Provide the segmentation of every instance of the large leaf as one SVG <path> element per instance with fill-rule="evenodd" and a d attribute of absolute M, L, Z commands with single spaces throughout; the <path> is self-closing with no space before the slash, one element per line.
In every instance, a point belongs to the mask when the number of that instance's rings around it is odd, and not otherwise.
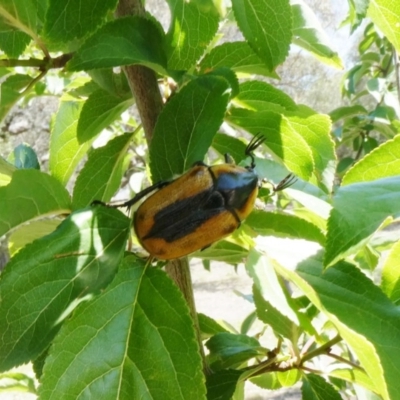
<path fill-rule="evenodd" d="M 126 65 L 139 64 L 147 66 L 163 73 L 167 63 L 164 48 L 164 38 L 161 30 L 152 20 L 134 16 L 136 17 L 127 17 L 109 22 L 93 34 L 79 49 L 74 55 L 67 65 L 67 69 L 71 71 L 115 67 Z"/>
<path fill-rule="evenodd" d="M 213 137 L 222 123 L 229 97 L 229 86 L 228 81 L 221 77 L 213 75 L 205 75 L 193 80 L 186 85 L 176 94 L 171 98 L 162 111 L 157 121 L 150 149 L 150 168 L 153 182 L 169 179 L 175 174 L 180 174 L 192 166 L 194 162 L 202 160 L 211 144 Z"/>
<path fill-rule="evenodd" d="M 66 184 L 84 155 L 85 155 L 91 144 L 91 141 L 80 144 L 77 137 L 77 129 L 78 121 L 84 102 L 68 99 L 61 101 L 55 119 L 51 134 L 50 145 L 50 153 L 49 168 L 52 175 L 58 179 L 61 183 Z"/>
<path fill-rule="evenodd" d="M 133 104 L 133 99 L 130 95 L 128 98 L 121 98 L 113 95 L 103 89 L 99 89 L 90 94 L 84 104 L 80 114 L 77 129 L 77 136 L 80 143 L 90 140 L 96 136 L 105 128 L 118 118 L 119 118 L 121 114 Z"/>
<path fill-rule="evenodd" d="M 289 120 L 285 117 L 274 112 L 266 111 L 262 111 L 256 112 L 244 109 L 238 109 L 234 108 L 230 112 L 228 119 L 232 123 L 241 127 L 254 134 L 261 133 L 266 137 L 265 143 L 277 158 L 283 162 L 287 167 L 297 175 L 305 180 L 309 180 L 314 169 L 314 163 L 311 148 L 303 138 L 300 133 L 293 129 Z"/>
<path fill-rule="evenodd" d="M 104 207 L 92 207 L 71 215 L 51 234 L 36 241 L 19 251 L 10 261 L 0 279 L 1 300 L 0 305 L 0 369 L 5 370 L 35 358 L 47 348 L 63 321 L 77 304 L 81 300 L 90 293 L 98 291 L 108 284 L 113 277 L 123 254 L 130 229 L 130 220 L 117 210 Z"/>
<path fill-rule="evenodd" d="M 17 226 L 34 218 L 51 214 L 61 214 L 69 211 L 71 206 L 68 192 L 57 180 L 50 176 L 37 170 L 30 169 L 28 170 L 17 170 L 13 173 L 11 182 L 7 185 L 0 188 L 0 236 Z"/>
<path fill-rule="evenodd" d="M 398 189 L 400 184 L 400 176 L 397 176 L 368 182 L 357 183 L 341 187 L 337 192 L 333 200 L 333 208 L 329 218 L 325 262 L 327 266 L 333 265 L 338 260 L 354 252 L 364 244 L 386 218 L 400 216 L 400 193 Z"/>
<path fill-rule="evenodd" d="M 43 33 L 47 40 L 57 43 L 66 43 L 83 37 L 94 31 L 97 27 L 104 23 L 109 12 L 114 10 L 117 4 L 117 0 L 104 0 L 100 1 L 94 0 L 74 0 L 66 2 L 61 2 L 57 0 L 49 0 L 49 4 L 46 16 L 46 21 Z"/>
<path fill-rule="evenodd" d="M 370 0 L 369 5 L 368 11 L 368 15 L 377 26 L 390 41 L 399 53 L 400 51 L 400 28 L 399 24 L 400 8 L 400 3 L 395 0 Z"/>
<path fill-rule="evenodd" d="M 316 257 L 307 259 L 297 268 L 297 273 L 278 267 L 279 271 L 282 275 L 296 284 L 309 298 L 331 321 L 336 327 L 343 338 L 355 353 L 375 386 L 375 391 L 386 400 L 397 398 L 400 388 L 400 382 L 398 378 L 398 372 L 400 368 L 400 346 L 395 339 L 400 333 L 400 311 L 388 299 L 377 286 L 352 264 L 341 262 L 328 270 L 324 270 L 320 259 Z"/>
<path fill-rule="evenodd" d="M 338 53 L 331 49 L 331 42 L 323 30 L 318 20 L 310 7 L 301 0 L 295 0 L 292 5 L 293 19 L 293 43 L 307 50 L 323 62 L 331 66 L 341 69 L 344 67 L 343 66 Z"/>
<path fill-rule="evenodd" d="M 73 198 L 73 208 L 77 209 L 88 205 L 94 200 L 100 200 L 104 202 L 108 202 L 120 185 L 124 170 L 124 161 L 127 157 L 127 153 L 133 133 L 130 132 L 113 139 L 103 147 L 93 150 L 89 155 L 88 160 L 78 176 L 75 184 Z"/>
<path fill-rule="evenodd" d="M 145 399 L 149 400 L 180 399 L 205 399 L 205 386 L 203 380 L 202 367 L 192 322 L 184 299 L 174 284 L 158 269 L 146 268 L 135 260 L 124 263 L 111 285 L 93 301 L 80 306 L 69 321 L 65 324 L 55 340 L 45 365 L 40 395 L 40 399 L 75 399 L 79 398 L 114 399 Z"/>
<path fill-rule="evenodd" d="M 292 11 L 288 0 L 233 0 L 232 3 L 234 14 L 239 27 L 247 41 L 256 53 L 264 62 L 271 72 L 278 65 L 284 61 L 288 54 L 292 36 Z"/>
<path fill-rule="evenodd" d="M 382 178 L 400 175 L 400 135 L 397 135 L 396 137 L 384 143 L 369 153 L 358 162 L 347 172 L 342 181 L 342 186 L 359 182 L 367 182 Z"/>
<path fill-rule="evenodd" d="M 178 70 L 186 70 L 193 66 L 203 53 L 217 31 L 218 27 L 219 18 L 213 2 L 209 1 L 202 2 L 198 1 L 189 2 L 178 0 L 167 0 L 171 11 L 171 22 L 167 37 L 168 65 L 169 69 Z"/>
<path fill-rule="evenodd" d="M 237 41 L 239 42 L 227 42 L 213 48 L 201 61 L 200 66 L 202 72 L 208 72 L 211 70 L 221 67 L 228 67 L 237 73 L 256 74 L 276 78 L 278 77 L 275 72 L 271 72 L 260 58 L 251 48 L 246 42 Z"/>

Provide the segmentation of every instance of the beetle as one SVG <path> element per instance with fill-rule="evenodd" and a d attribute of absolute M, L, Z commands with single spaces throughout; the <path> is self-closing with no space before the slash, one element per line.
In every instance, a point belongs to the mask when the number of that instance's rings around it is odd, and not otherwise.
<path fill-rule="evenodd" d="M 182 257 L 201 249 L 205 249 L 215 242 L 227 236 L 237 229 L 241 223 L 252 211 L 258 192 L 258 183 L 259 179 L 255 171 L 255 159 L 253 153 L 266 139 L 262 136 L 256 134 L 245 149 L 245 155 L 251 158 L 250 166 L 242 167 L 234 164 L 226 154 L 225 163 L 213 166 L 209 166 L 202 162 L 197 162 L 185 173 L 173 180 L 159 182 L 145 189 L 128 201 L 112 207 L 130 207 L 147 195 L 153 192 L 136 210 L 133 221 L 134 230 L 141 245 L 153 257 L 164 260 L 168 260 Z M 290 174 L 273 191 L 283 190 L 293 182 Z"/>

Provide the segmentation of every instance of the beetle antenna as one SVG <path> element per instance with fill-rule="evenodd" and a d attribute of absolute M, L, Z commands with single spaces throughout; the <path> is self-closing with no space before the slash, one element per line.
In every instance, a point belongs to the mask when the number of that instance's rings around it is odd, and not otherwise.
<path fill-rule="evenodd" d="M 293 174 L 289 174 L 281 181 L 275 186 L 273 188 L 275 193 L 276 192 L 281 191 L 289 187 L 294 184 L 297 180 L 297 179 Z"/>
<path fill-rule="evenodd" d="M 251 158 L 251 166 L 250 164 L 251 169 L 255 169 L 255 158 L 253 152 L 253 151 L 261 145 L 265 140 L 265 138 L 262 133 L 257 133 L 251 140 L 247 146 L 245 152 L 245 154 Z"/>

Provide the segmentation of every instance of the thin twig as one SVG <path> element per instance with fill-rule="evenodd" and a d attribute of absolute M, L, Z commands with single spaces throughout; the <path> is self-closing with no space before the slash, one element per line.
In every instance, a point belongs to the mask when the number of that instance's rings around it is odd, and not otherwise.
<path fill-rule="evenodd" d="M 321 346 L 307 353 L 302 357 L 300 361 L 300 365 L 301 365 L 305 362 L 319 355 L 326 354 L 329 352 L 330 348 L 342 340 L 341 336 L 337 335 L 332 339 L 327 342 Z"/>

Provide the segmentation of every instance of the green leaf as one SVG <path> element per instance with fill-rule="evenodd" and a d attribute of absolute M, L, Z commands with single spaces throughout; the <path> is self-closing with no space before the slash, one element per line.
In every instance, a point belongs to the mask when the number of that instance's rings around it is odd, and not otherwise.
<path fill-rule="evenodd" d="M 83 143 L 94 138 L 105 128 L 118 118 L 119 118 L 122 113 L 132 105 L 134 101 L 132 97 L 126 98 L 121 98 L 113 95 L 103 89 L 99 89 L 89 95 L 88 99 L 85 102 L 79 117 L 77 128 L 77 135 L 79 143 Z"/>
<path fill-rule="evenodd" d="M 223 369 L 225 370 L 220 370 L 206 376 L 207 394 L 207 400 L 231 400 L 236 388 L 238 382 L 242 373 L 241 371 L 232 369 Z"/>
<path fill-rule="evenodd" d="M 344 119 L 353 117 L 354 116 L 365 115 L 369 114 L 365 107 L 355 104 L 357 105 L 346 106 L 340 107 L 330 112 L 329 114 L 333 123 L 334 123 L 341 119 Z"/>
<path fill-rule="evenodd" d="M 13 174 L 16 169 L 13 165 L 6 161 L 4 158 L 0 157 L 0 187 L 7 185 L 11 180 Z"/>
<path fill-rule="evenodd" d="M 400 5 L 397 1 L 391 0 L 370 0 L 367 14 L 393 45 L 396 49 L 397 52 L 400 52 L 400 27 L 398 23 L 399 19 L 400 11 Z"/>
<path fill-rule="evenodd" d="M 234 108 L 230 110 L 230 115 L 227 117 L 228 121 L 245 129 L 253 134 L 262 133 L 266 139 L 264 142 L 273 153 L 273 155 L 283 162 L 290 170 L 303 179 L 307 180 L 311 177 L 314 167 L 312 152 L 310 148 L 299 132 L 292 128 L 291 123 L 287 118 L 274 112 L 264 111 L 256 112 L 248 110 Z"/>
<path fill-rule="evenodd" d="M 160 29 L 152 20 L 134 16 L 136 17 L 126 17 L 109 22 L 103 26 L 90 37 L 86 41 L 79 49 L 68 63 L 66 69 L 72 71 L 125 66 L 123 65 L 141 64 L 153 69 L 164 74 L 167 63 L 164 48 L 164 38 Z"/>
<path fill-rule="evenodd" d="M 233 0 L 232 3 L 234 14 L 239 27 L 248 43 L 259 57 L 264 61 L 270 71 L 274 71 L 275 67 L 284 61 L 288 54 L 292 36 L 292 11 L 288 0 Z"/>
<path fill-rule="evenodd" d="M 253 287 L 253 294 L 254 302 L 256 306 L 257 313 L 257 317 L 266 324 L 270 326 L 277 335 L 281 335 L 286 338 L 291 339 L 296 336 L 297 326 L 288 318 L 282 314 L 279 310 L 274 307 L 266 300 L 262 296 L 258 288 L 255 284 Z"/>
<path fill-rule="evenodd" d="M 333 208 L 329 217 L 325 261 L 326 266 L 332 265 L 338 260 L 348 255 L 353 253 L 362 246 L 386 218 L 392 216 L 398 216 L 400 212 L 400 194 L 398 189 L 400 184 L 400 176 L 386 178 L 368 182 L 357 183 L 341 187 L 337 192 L 333 200 Z"/>
<path fill-rule="evenodd" d="M 210 352 L 208 357 L 211 370 L 219 370 L 237 366 L 248 360 L 257 356 L 262 356 L 267 353 L 267 349 L 263 348 L 256 339 L 246 335 L 240 334 L 234 334 L 227 332 L 221 332 L 223 333 L 218 333 L 212 337 L 205 343 Z"/>
<path fill-rule="evenodd" d="M 382 178 L 400 175 L 400 135 L 398 135 L 393 139 L 387 141 L 376 148 L 358 162 L 347 172 L 342 181 L 343 186 L 358 182 L 367 182 Z"/>
<path fill-rule="evenodd" d="M 43 219 L 45 220 L 32 221 L 28 224 L 21 225 L 15 230 L 11 234 L 8 238 L 9 251 L 11 256 L 15 254 L 22 248 L 33 241 L 42 237 L 49 234 L 54 231 L 61 222 L 61 219 Z"/>
<path fill-rule="evenodd" d="M 323 30 L 319 21 L 310 7 L 301 0 L 297 0 L 292 4 L 293 24 L 293 43 L 305 49 L 315 56 L 321 61 L 329 65 L 343 70 L 343 64 L 337 52 L 333 51 L 330 47 L 330 40 Z"/>
<path fill-rule="evenodd" d="M 400 270 L 398 261 L 400 258 L 400 242 L 397 242 L 390 250 L 389 254 L 383 264 L 382 271 L 382 279 L 381 286 L 383 291 L 392 301 L 394 303 L 398 305 L 400 304 Z"/>
<path fill-rule="evenodd" d="M 63 321 L 77 304 L 90 294 L 104 288 L 113 277 L 123 254 L 130 229 L 130 220 L 117 210 L 104 207 L 94 207 L 85 209 L 71 215 L 51 234 L 36 241 L 19 251 L 10 261 L 0 279 L 1 298 L 0 309 L 0 369 L 4 370 L 36 358 L 47 348 Z"/>
<path fill-rule="evenodd" d="M 200 331 L 202 335 L 202 340 L 204 340 L 209 337 L 222 332 L 227 332 L 227 330 L 223 327 L 216 321 L 210 317 L 204 314 L 200 313 L 198 313 L 198 318 Z"/>
<path fill-rule="evenodd" d="M 109 202 L 120 185 L 122 177 L 125 171 L 124 166 L 129 146 L 134 132 L 130 132 L 115 138 L 102 147 L 96 149 L 91 152 L 85 165 L 78 175 L 74 189 L 72 205 L 76 209 L 90 205 L 93 200 L 99 200 L 105 202 Z"/>
<path fill-rule="evenodd" d="M 335 390 L 333 386 L 320 376 L 313 374 L 304 374 L 303 382 L 301 390 L 302 394 L 302 399 L 307 400 L 342 400 L 341 395 Z"/>
<path fill-rule="evenodd" d="M 254 210 L 246 220 L 246 223 L 259 234 L 266 236 L 270 235 L 303 239 L 316 242 L 323 245 L 325 241 L 325 237 L 319 228 L 311 223 L 305 220 L 295 216 L 287 214 L 282 214 L 271 212 L 267 212 Z"/>
<path fill-rule="evenodd" d="M 9 155 L 8 160 L 11 163 L 18 169 L 40 169 L 39 161 L 35 152 L 28 144 L 23 143 L 14 148 L 13 152 Z"/>
<path fill-rule="evenodd" d="M 58 43 L 67 43 L 83 37 L 93 32 L 106 21 L 107 15 L 114 10 L 117 4 L 117 0 L 105 0 L 101 1 L 93 0 L 76 0 L 65 2 L 61 2 L 57 0 L 49 0 L 49 4 L 46 15 L 46 20 L 43 34 L 49 42 Z"/>
<path fill-rule="evenodd" d="M 222 77 L 210 75 L 205 75 L 192 80 L 170 99 L 163 109 L 157 120 L 150 148 L 150 168 L 153 182 L 169 179 L 176 174 L 180 174 L 187 170 L 194 162 L 202 160 L 212 142 L 212 139 L 222 122 L 229 99 L 230 92 L 228 82 Z"/>
<path fill-rule="evenodd" d="M 193 257 L 200 258 L 203 260 L 210 260 L 224 262 L 235 265 L 241 263 L 246 257 L 248 251 L 243 247 L 239 245 L 225 240 L 221 240 L 208 248 L 196 252 L 191 255 Z"/>
<path fill-rule="evenodd" d="M 369 378 L 367 374 L 362 370 L 356 368 L 352 368 L 349 366 L 348 368 L 338 369 L 329 372 L 329 377 L 332 377 L 344 380 L 350 383 L 355 383 L 358 385 L 368 389 L 368 390 L 373 391 L 375 390 L 375 385 L 374 387 L 373 379 Z"/>
<path fill-rule="evenodd" d="M 24 90 L 27 86 L 31 83 L 32 79 L 30 76 L 21 74 L 16 74 L 9 76 L 6 80 L 1 83 L 0 104 L 0 120 L 3 120 L 12 107 L 19 99 L 25 95 Z"/>
<path fill-rule="evenodd" d="M 282 91 L 265 82 L 255 80 L 247 81 L 240 84 L 240 94 L 235 98 L 234 102 L 240 105 L 240 107 L 256 111 L 272 111 L 280 113 L 284 113 L 286 111 L 294 111 L 298 108 L 296 104 L 292 99 L 292 98 Z"/>
<path fill-rule="evenodd" d="M 239 139 L 225 134 L 221 134 L 217 133 L 213 139 L 212 146 L 218 153 L 222 155 L 229 154 L 234 160 L 237 165 L 241 161 L 242 161 L 245 154 L 246 146 L 247 146 L 243 141 Z"/>
<path fill-rule="evenodd" d="M 198 1 L 186 2 L 178 0 L 169 0 L 167 1 L 171 11 L 171 24 L 166 39 L 168 52 L 168 68 L 175 70 L 186 70 L 193 66 L 203 53 L 217 32 L 219 20 L 218 14 L 213 2 L 209 1 Z"/>
<path fill-rule="evenodd" d="M 77 137 L 77 129 L 78 121 L 84 102 L 66 99 L 63 99 L 60 103 L 55 119 L 51 134 L 50 143 L 50 153 L 49 168 L 52 175 L 65 185 L 75 170 L 75 169 L 91 145 L 91 141 L 80 144 Z"/>
<path fill-rule="evenodd" d="M 160 270 L 144 267 L 142 262 L 135 261 L 125 261 L 111 285 L 99 296 L 92 301 L 81 305 L 76 311 L 71 319 L 67 321 L 54 341 L 45 365 L 40 393 L 40 399 L 76 399 L 83 396 L 95 399 L 171 399 L 205 399 L 205 386 L 203 380 L 202 367 L 192 321 L 183 297 L 171 280 Z"/>
<path fill-rule="evenodd" d="M 251 74 L 255 74 L 274 78 L 278 78 L 278 76 L 275 72 L 271 72 L 266 66 L 259 56 L 256 55 L 249 45 L 245 42 L 237 41 L 239 42 L 228 42 L 215 47 L 201 60 L 200 67 L 201 72 L 206 73 L 214 69 L 221 67 L 227 67 L 238 73 Z"/>
<path fill-rule="evenodd" d="M 317 307 L 325 314 L 338 330 L 341 336 L 355 353 L 374 385 L 374 391 L 382 396 L 386 400 L 396 397 L 400 389 L 400 383 L 398 379 L 400 348 L 394 338 L 400 334 L 400 312 L 371 280 L 357 268 L 349 263 L 341 262 L 324 271 L 320 257 L 316 256 L 303 261 L 297 268 L 296 273 L 279 266 L 275 266 L 281 275 L 298 286 Z"/>
<path fill-rule="evenodd" d="M 26 47 L 31 41 L 31 37 L 26 33 L 22 32 L 11 26 L 4 23 L 5 22 L 0 18 L 0 49 L 10 58 L 18 58 L 24 51 Z"/>
<path fill-rule="evenodd" d="M 36 33 L 40 30 L 41 24 L 41 20 L 43 16 L 43 0 L 25 0 L 23 2 L 12 0 L 7 1 L 2 1 L 0 8 L 0 17 L 2 17 L 4 23 L 15 28 L 20 31 L 23 32 L 31 37 L 36 37 Z"/>
<path fill-rule="evenodd" d="M 37 170 L 29 169 L 27 170 L 17 170 L 13 173 L 11 182 L 6 186 L 0 187 L 0 237 L 15 227 L 34 218 L 50 214 L 60 214 L 70 211 L 70 199 L 67 191 L 57 180 L 50 176 Z"/>
<path fill-rule="evenodd" d="M 281 388 L 282 386 L 281 381 L 280 383 L 279 375 L 283 373 L 280 372 L 270 372 L 251 378 L 250 381 L 254 384 L 261 388 L 269 390 L 276 390 Z"/>

